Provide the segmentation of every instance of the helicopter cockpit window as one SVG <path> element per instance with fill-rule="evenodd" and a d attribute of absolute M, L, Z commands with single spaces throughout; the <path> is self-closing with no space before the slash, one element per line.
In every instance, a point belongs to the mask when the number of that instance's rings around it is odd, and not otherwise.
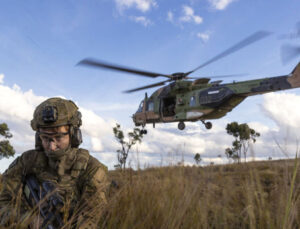
<path fill-rule="evenodd" d="M 196 103 L 195 96 L 191 96 L 189 105 L 192 107 L 196 105 Z"/>
<path fill-rule="evenodd" d="M 141 102 L 137 111 L 138 113 L 143 111 L 143 107 L 144 101 L 141 101 Z"/>
<path fill-rule="evenodd" d="M 149 100 L 147 104 L 147 111 L 153 111 L 154 109 L 154 104 L 152 100 Z"/>

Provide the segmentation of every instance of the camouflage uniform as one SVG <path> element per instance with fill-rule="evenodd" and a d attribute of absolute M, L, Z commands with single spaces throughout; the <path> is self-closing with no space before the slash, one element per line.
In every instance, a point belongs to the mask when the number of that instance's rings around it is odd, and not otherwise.
<path fill-rule="evenodd" d="M 38 209 L 32 208 L 25 197 L 24 184 L 24 180 L 25 176 L 30 174 L 34 175 L 40 184 L 44 181 L 49 181 L 55 184 L 57 192 L 64 202 L 64 206 L 60 210 L 60 214 L 64 222 L 64 228 L 97 228 L 97 223 L 106 204 L 107 176 L 106 178 L 107 168 L 96 159 L 90 155 L 88 151 L 80 148 L 71 146 L 66 149 L 64 155 L 59 157 L 50 157 L 37 142 L 37 146 L 35 150 L 30 150 L 24 153 L 13 162 L 5 172 L 2 179 L 2 190 L 0 196 L 0 225 L 12 228 L 17 224 L 23 228 L 28 227 L 32 228 L 41 225 L 42 218 L 40 217 Z M 54 102 L 62 102 L 66 102 L 65 100 L 54 98 Z M 79 127 L 81 123 L 81 118 L 79 125 L 67 124 Z M 71 142 L 75 142 L 74 141 L 71 135 Z M 59 112 L 64 109 L 57 109 Z"/>

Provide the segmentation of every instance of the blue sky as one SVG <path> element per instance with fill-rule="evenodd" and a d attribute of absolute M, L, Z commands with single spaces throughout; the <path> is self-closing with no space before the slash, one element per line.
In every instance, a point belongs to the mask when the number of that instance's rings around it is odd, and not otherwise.
<path fill-rule="evenodd" d="M 291 41 L 279 39 L 280 35 L 294 32 L 296 22 L 300 21 L 300 2 L 296 0 L 283 1 L 279 0 L 268 1 L 254 0 L 182 0 L 178 1 L 146 0 L 97 0 L 75 1 L 11 1 L 0 1 L 0 72 L 3 76 L 2 85 L 7 89 L 15 90 L 14 85 L 18 85 L 21 96 L 26 97 L 31 89 L 35 101 L 41 101 L 41 98 L 60 96 L 73 99 L 81 107 L 93 112 L 107 123 L 119 122 L 128 128 L 133 126 L 130 117 L 144 96 L 145 91 L 125 95 L 121 91 L 157 82 L 162 79 L 155 80 L 126 74 L 75 66 L 83 58 L 92 57 L 111 62 L 147 70 L 169 74 L 174 72 L 191 70 L 256 31 L 263 30 L 274 32 L 271 36 L 198 71 L 193 76 L 202 76 L 244 73 L 249 73 L 246 77 L 236 79 L 226 78 L 225 82 L 288 74 L 300 60 L 296 59 L 283 66 L 280 59 L 280 46 L 285 43 L 299 43 L 299 39 Z M 215 121 L 222 129 L 227 121 L 256 122 L 268 128 L 281 129 L 275 121 L 262 110 L 265 105 L 263 96 L 257 96 L 246 100 L 223 120 Z M 17 131 L 18 116 L 1 115 L 0 107 L 0 118 L 17 129 L 11 128 L 13 133 Z M 106 160 L 100 156 L 102 151 L 113 152 L 113 147 L 106 147 L 102 141 L 103 146 L 99 152 L 99 159 Z M 187 133 L 177 131 L 175 127 L 171 132 L 178 136 L 183 136 Z M 287 92 L 299 96 L 300 89 Z M 28 124 L 29 114 L 24 119 L 24 126 Z M 27 140 L 19 138 L 15 145 Z M 37 102 L 30 102 L 28 98 L 31 109 Z M 151 142 L 149 135 L 144 144 Z M 155 89 L 147 90 L 150 95 Z M 151 163 L 150 158 L 144 161 Z M 90 142 L 89 135 L 85 138 Z"/>

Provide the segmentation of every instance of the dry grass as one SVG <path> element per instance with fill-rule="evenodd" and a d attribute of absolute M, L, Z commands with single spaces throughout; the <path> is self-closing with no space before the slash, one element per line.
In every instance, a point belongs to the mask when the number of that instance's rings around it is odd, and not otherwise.
<path fill-rule="evenodd" d="M 190 228 L 300 228 L 300 175 L 298 167 L 295 173 L 293 160 L 281 160 L 283 161 L 263 162 L 220 166 L 198 167 L 179 167 L 151 168 L 143 171 L 109 172 L 112 178 L 121 184 L 111 197 L 107 215 L 102 220 L 102 228 L 161 228 L 165 229 Z"/>
<path fill-rule="evenodd" d="M 173 167 L 153 168 L 137 171 L 129 170 L 123 171 L 110 171 L 109 175 L 120 187 L 111 188 L 109 196 L 109 202 L 106 213 L 102 218 L 99 228 L 138 229 L 143 228 L 147 229 L 206 228 L 251 228 L 300 228 L 300 172 L 299 166 L 295 164 L 295 160 L 283 160 L 279 161 L 255 162 L 241 164 L 201 167 L 187 167 L 177 166 Z"/>

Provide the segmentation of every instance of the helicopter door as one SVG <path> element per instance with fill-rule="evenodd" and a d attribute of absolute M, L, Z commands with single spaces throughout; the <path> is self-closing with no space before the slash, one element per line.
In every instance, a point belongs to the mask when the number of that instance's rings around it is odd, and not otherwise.
<path fill-rule="evenodd" d="M 162 108 L 161 106 L 162 116 L 165 117 L 170 117 L 175 115 L 176 98 L 177 97 L 166 97 L 168 98 L 163 98 L 162 101 Z"/>

